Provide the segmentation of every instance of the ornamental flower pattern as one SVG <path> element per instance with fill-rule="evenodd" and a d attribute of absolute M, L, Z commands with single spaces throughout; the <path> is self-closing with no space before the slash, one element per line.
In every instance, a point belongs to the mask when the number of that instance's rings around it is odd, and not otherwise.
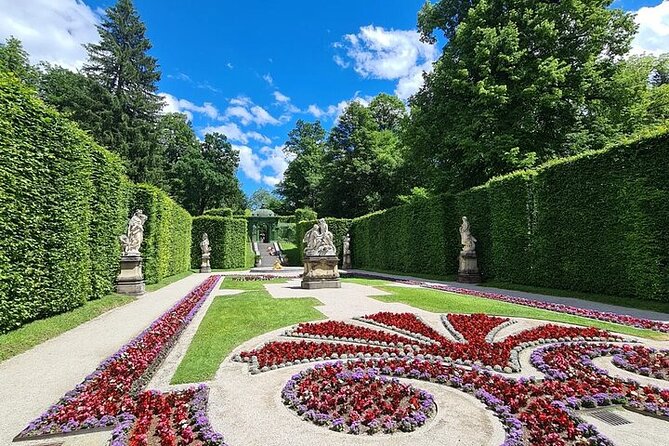
<path fill-rule="evenodd" d="M 351 433 L 389 433 L 401 429 L 373 404 L 353 408 L 353 418 L 342 411 L 337 394 L 354 375 L 360 381 L 372 377 L 397 377 L 428 381 L 449 386 L 471 394 L 483 402 L 505 426 L 506 436 L 503 446 L 522 445 L 613 445 L 611 441 L 599 433 L 595 427 L 581 421 L 576 411 L 583 408 L 621 404 L 630 409 L 669 420 L 669 389 L 642 385 L 635 381 L 613 377 L 593 363 L 592 359 L 601 356 L 613 356 L 632 351 L 638 354 L 645 352 L 644 347 L 622 343 L 624 339 L 599 329 L 548 324 L 515 333 L 495 341 L 496 332 L 514 322 L 508 319 L 480 314 L 464 315 L 449 314 L 442 317 L 444 330 L 436 330 L 413 313 L 376 313 L 347 322 L 331 321 L 298 325 L 286 333 L 290 338 L 301 337 L 306 339 L 272 341 L 254 350 L 240 353 L 236 360 L 248 362 L 251 373 L 260 373 L 287 366 L 314 361 L 338 360 L 305 370 L 293 376 L 283 390 L 283 401 L 306 420 L 333 430 Z M 508 376 L 501 372 L 519 371 L 518 354 L 522 349 L 537 348 L 531 355 L 531 364 L 545 375 L 543 379 Z"/>
<path fill-rule="evenodd" d="M 146 385 L 171 348 L 219 281 L 220 276 L 210 276 L 167 311 L 136 337 L 99 365 L 97 369 L 38 418 L 30 423 L 16 438 L 23 439 L 115 426 L 111 446 L 146 446 L 150 444 L 165 446 L 184 444 L 214 446 L 223 445 L 223 437 L 211 430 L 205 411 L 208 391 L 206 387 L 193 388 L 175 392 L 143 391 Z"/>

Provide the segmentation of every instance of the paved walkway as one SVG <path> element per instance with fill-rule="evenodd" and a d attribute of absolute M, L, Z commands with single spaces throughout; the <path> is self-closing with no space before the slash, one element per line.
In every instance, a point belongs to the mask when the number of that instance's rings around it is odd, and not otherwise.
<path fill-rule="evenodd" d="M 376 276 L 390 278 L 406 280 L 415 280 L 430 283 L 441 284 L 468 289 L 485 292 L 497 293 L 539 301 L 562 304 L 586 309 L 612 313 L 662 321 L 669 321 L 669 314 L 614 305 L 574 298 L 556 296 L 495 288 L 483 286 L 466 284 L 455 282 L 429 280 L 411 276 L 372 272 L 370 271 L 352 269 L 347 271 L 350 273 L 371 274 Z"/>
<path fill-rule="evenodd" d="M 97 367 L 99 363 L 137 335 L 182 297 L 206 278 L 205 274 L 194 274 L 154 292 L 148 293 L 140 299 L 110 311 L 57 337 L 43 343 L 26 352 L 0 363 L 0 446 L 10 445 L 14 436 L 68 391 L 72 389 Z M 69 439 L 67 444 L 88 444 L 74 442 Z M 54 443 L 54 439 L 37 443 Z"/>

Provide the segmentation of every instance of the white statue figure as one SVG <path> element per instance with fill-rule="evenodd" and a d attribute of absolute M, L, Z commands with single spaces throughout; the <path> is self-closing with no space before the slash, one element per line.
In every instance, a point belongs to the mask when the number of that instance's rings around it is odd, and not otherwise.
<path fill-rule="evenodd" d="M 332 256 L 336 255 L 336 249 L 333 242 L 333 235 L 329 230 L 325 219 L 320 219 L 310 230 L 306 232 L 303 239 L 303 243 L 305 244 L 304 253 L 305 256 Z"/>
<path fill-rule="evenodd" d="M 210 254 L 211 250 L 207 233 L 203 233 L 202 235 L 202 239 L 200 243 L 201 252 L 203 257 L 206 255 Z"/>
<path fill-rule="evenodd" d="M 469 222 L 466 216 L 462 216 L 462 224 L 460 228 L 461 242 L 463 246 L 462 251 L 464 253 L 470 253 L 475 252 L 475 243 L 478 241 L 471 235 Z"/>
<path fill-rule="evenodd" d="M 126 234 L 119 236 L 122 246 L 122 256 L 139 256 L 140 254 L 139 250 L 143 240 L 143 233 L 144 231 L 143 226 L 147 218 L 141 209 L 138 209 L 129 220 Z"/>
<path fill-rule="evenodd" d="M 351 260 L 350 240 L 350 235 L 347 233 L 343 238 L 343 243 L 342 254 L 343 258 L 342 267 L 345 269 L 349 269 L 352 267 Z"/>

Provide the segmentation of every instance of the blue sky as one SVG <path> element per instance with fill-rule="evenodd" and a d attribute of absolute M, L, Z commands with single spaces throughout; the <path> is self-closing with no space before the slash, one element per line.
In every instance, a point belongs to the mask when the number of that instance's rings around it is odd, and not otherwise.
<path fill-rule="evenodd" d="M 318 117 L 328 129 L 349 100 L 367 101 L 380 92 L 396 94 L 404 100 L 420 86 L 421 74 L 439 54 L 439 48 L 422 44 L 415 33 L 417 12 L 424 0 L 342 0 L 329 2 L 305 1 L 222 1 L 134 0 L 148 31 L 148 36 L 153 44 L 152 55 L 158 58 L 163 76 L 158 86 L 166 101 L 166 110 L 184 112 L 190 117 L 198 136 L 216 130 L 225 133 L 239 151 L 242 160 L 239 175 L 244 190 L 249 194 L 261 187 L 269 189 L 280 179 L 288 161 L 280 148 L 297 119 L 314 120 Z M 34 61 L 44 59 L 76 69 L 86 59 L 80 44 L 96 40 L 95 26 L 103 10 L 115 2 L 110 0 L 0 0 L 0 39 L 12 34 L 23 40 Z M 635 44 L 635 51 L 663 52 L 669 50 L 669 0 L 617 0 L 614 4 L 632 12 L 644 7 L 638 17 L 642 32 Z"/>

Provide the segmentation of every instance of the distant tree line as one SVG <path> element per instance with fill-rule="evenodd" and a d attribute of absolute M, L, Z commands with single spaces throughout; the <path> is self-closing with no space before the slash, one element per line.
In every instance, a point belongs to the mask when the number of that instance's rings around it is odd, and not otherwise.
<path fill-rule="evenodd" d="M 423 88 L 409 100 L 409 114 L 399 101 L 386 95 L 380 95 L 367 106 L 352 101 L 328 134 L 319 123 L 298 122 L 288 137 L 286 149 L 296 155 L 277 189 L 291 207 L 311 207 L 320 214 L 342 217 L 355 217 L 393 205 L 444 192 L 456 192 L 484 183 L 490 178 L 519 169 L 529 169 L 549 160 L 604 147 L 667 125 L 669 118 L 669 55 L 628 56 L 636 29 L 632 14 L 610 7 L 612 2 L 596 0 L 552 1 L 518 0 L 442 0 L 424 5 L 418 15 L 418 27 L 424 42 L 437 43 L 435 32 L 440 31 L 447 42 L 431 73 L 426 74 Z"/>
<path fill-rule="evenodd" d="M 120 0 L 107 10 L 103 21 L 97 26 L 100 42 L 86 45 L 88 60 L 79 72 L 43 63 L 32 67 L 19 39 L 10 38 L 0 46 L 0 70 L 12 72 L 27 84 L 34 87 L 44 101 L 66 115 L 94 137 L 97 142 L 121 156 L 125 163 L 127 176 L 136 183 L 146 182 L 161 187 L 193 215 L 199 215 L 209 208 L 228 207 L 242 211 L 246 206 L 246 200 L 236 175 L 240 157 L 223 134 L 206 134 L 203 141 L 199 141 L 185 115 L 174 113 L 163 113 L 163 100 L 157 93 L 157 83 L 161 77 L 157 60 L 148 54 L 152 44 L 145 35 L 146 29 L 131 0 Z"/>

